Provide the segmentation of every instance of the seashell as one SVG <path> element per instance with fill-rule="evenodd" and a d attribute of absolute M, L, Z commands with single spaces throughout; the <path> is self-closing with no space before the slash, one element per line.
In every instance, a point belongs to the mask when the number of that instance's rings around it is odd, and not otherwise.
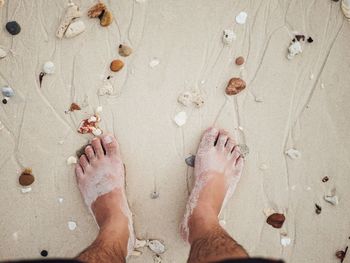
<path fill-rule="evenodd" d="M 78 104 L 74 103 L 72 103 L 69 110 L 70 111 L 72 112 L 77 110 L 81 110 L 81 108 Z"/>
<path fill-rule="evenodd" d="M 264 101 L 262 97 L 255 97 L 255 101 L 259 103 L 263 102 Z"/>
<path fill-rule="evenodd" d="M 0 59 L 5 58 L 7 56 L 7 52 L 2 48 L 0 46 Z"/>
<path fill-rule="evenodd" d="M 292 159 L 297 159 L 301 157 L 301 153 L 297 150 L 292 148 L 288 150 L 284 153 L 290 157 Z"/>
<path fill-rule="evenodd" d="M 117 60 L 113 60 L 110 66 L 111 71 L 116 72 L 120 71 L 124 66 L 124 65 L 123 61 L 122 61 L 118 59 Z"/>
<path fill-rule="evenodd" d="M 244 64 L 245 60 L 244 57 L 240 56 L 238 57 L 237 57 L 235 61 L 236 65 L 240 65 L 239 66 Z"/>
<path fill-rule="evenodd" d="M 229 95 L 235 95 L 242 91 L 242 90 L 246 88 L 246 84 L 245 81 L 240 78 L 231 78 L 226 88 L 226 94 Z"/>
<path fill-rule="evenodd" d="M 7 25 L 5 26 L 7 31 L 12 35 L 16 35 L 20 33 L 21 29 L 20 25 L 15 21 L 11 21 L 5 24 Z"/>
<path fill-rule="evenodd" d="M 290 61 L 292 59 L 297 55 L 301 53 L 302 53 L 302 47 L 300 42 L 299 41 L 295 41 L 291 43 L 288 49 L 288 52 L 287 57 Z"/>
<path fill-rule="evenodd" d="M 119 45 L 119 53 L 120 55 L 125 57 L 129 56 L 132 52 L 132 48 L 126 45 L 121 45 L 123 44 Z"/>
<path fill-rule="evenodd" d="M 201 95 L 197 92 L 192 92 L 192 101 L 198 109 L 199 108 L 202 106 L 203 106 L 204 102 L 204 101 Z"/>
<path fill-rule="evenodd" d="M 291 244 L 291 240 L 290 238 L 286 236 L 282 236 L 280 241 L 282 246 L 285 247 Z"/>
<path fill-rule="evenodd" d="M 146 240 L 142 240 L 136 239 L 135 242 L 134 248 L 136 249 L 145 247 L 147 245 L 147 241 Z"/>
<path fill-rule="evenodd" d="M 222 40 L 224 44 L 228 45 L 232 43 L 234 39 L 235 40 L 236 39 L 236 35 L 233 31 L 229 29 L 225 29 L 223 32 Z"/>
<path fill-rule="evenodd" d="M 64 200 L 61 196 L 59 199 L 58 197 L 58 202 L 61 203 L 63 203 Z"/>
<path fill-rule="evenodd" d="M 245 24 L 247 19 L 248 14 L 245 12 L 243 11 L 239 13 L 236 17 L 236 22 L 239 24 Z"/>
<path fill-rule="evenodd" d="M 80 133 L 85 134 L 89 133 L 93 133 L 93 130 L 97 129 L 97 126 L 100 120 L 100 117 L 96 114 L 87 119 L 82 120 L 77 130 Z M 78 152 L 77 155 L 79 156 Z M 96 131 L 95 132 L 96 134 Z"/>
<path fill-rule="evenodd" d="M 177 113 L 174 118 L 175 123 L 180 127 L 184 125 L 185 124 L 187 120 L 187 116 L 186 112 L 182 111 L 182 112 Z"/>
<path fill-rule="evenodd" d="M 281 228 L 285 220 L 285 216 L 282 214 L 276 213 L 274 213 L 268 217 L 266 221 L 268 224 L 275 228 Z"/>
<path fill-rule="evenodd" d="M 157 58 L 153 58 L 149 63 L 149 65 L 152 69 L 153 68 L 159 65 L 160 63 L 160 62 Z"/>
<path fill-rule="evenodd" d="M 67 165 L 76 164 L 77 162 L 77 158 L 75 156 L 71 156 L 67 159 L 66 163 L 67 161 Z"/>
<path fill-rule="evenodd" d="M 56 37 L 59 37 L 57 38 L 62 39 L 69 25 L 72 23 L 73 19 L 77 18 L 82 16 L 81 12 L 79 11 L 79 7 L 75 4 L 74 3 L 70 3 L 63 17 L 60 22 L 60 24 L 56 32 Z"/>
<path fill-rule="evenodd" d="M 44 63 L 43 68 L 43 72 L 47 74 L 53 74 L 55 70 L 55 66 L 53 62 L 49 61 L 48 61 Z"/>
<path fill-rule="evenodd" d="M 137 250 L 132 251 L 130 252 L 130 256 L 133 256 L 137 257 L 142 255 L 142 252 Z"/>
<path fill-rule="evenodd" d="M 86 27 L 83 21 L 79 20 L 80 21 L 76 21 L 70 24 L 65 32 L 64 36 L 67 38 L 72 38 L 80 34 L 85 31 Z"/>
<path fill-rule="evenodd" d="M 27 193 L 32 191 L 32 188 L 30 187 L 24 187 L 26 188 L 22 188 L 21 191 L 23 194 Z"/>
<path fill-rule="evenodd" d="M 153 255 L 153 263 L 161 263 L 162 261 L 162 257 L 161 259 L 160 255 L 156 254 L 157 255 Z"/>
<path fill-rule="evenodd" d="M 188 166 L 193 167 L 195 166 L 195 155 L 192 155 L 188 157 L 185 159 L 185 162 Z"/>
<path fill-rule="evenodd" d="M 102 134 L 102 130 L 98 128 L 92 127 L 92 134 L 96 136 L 100 136 Z"/>
<path fill-rule="evenodd" d="M 178 97 L 178 102 L 185 106 L 188 106 L 192 104 L 192 93 L 188 92 L 185 92 L 181 93 Z"/>
<path fill-rule="evenodd" d="M 88 16 L 91 18 L 95 18 L 100 17 L 107 8 L 106 8 L 105 4 L 104 4 L 100 2 L 101 3 L 98 3 L 91 7 L 88 11 Z"/>
<path fill-rule="evenodd" d="M 72 221 L 68 221 L 68 226 L 69 230 L 74 231 L 75 230 L 77 226 L 76 222 Z"/>
<path fill-rule="evenodd" d="M 333 205 L 338 205 L 339 201 L 338 197 L 335 195 L 325 195 L 324 197 L 325 201 L 326 201 L 332 204 Z"/>
<path fill-rule="evenodd" d="M 19 184 L 23 186 L 28 186 L 32 184 L 35 180 L 34 175 L 33 177 L 32 170 L 29 168 L 27 168 L 23 170 L 19 178 Z"/>
<path fill-rule="evenodd" d="M 349 1 L 345 1 L 343 0 L 341 3 L 341 8 L 343 13 L 345 17 L 348 21 L 349 23 L 350 21 L 350 6 Z"/>
<path fill-rule="evenodd" d="M 98 90 L 98 95 L 101 96 L 108 95 L 112 95 L 113 93 L 113 87 L 111 83 L 106 81 L 102 87 Z"/>
<path fill-rule="evenodd" d="M 149 240 L 147 243 L 148 248 L 152 251 L 157 254 L 161 254 L 165 252 L 166 248 L 164 244 L 158 240 Z"/>
<path fill-rule="evenodd" d="M 14 94 L 15 94 L 13 89 L 12 88 L 8 86 L 3 86 L 1 92 L 2 90 L 2 95 L 5 97 L 9 98 L 14 96 Z"/>
<path fill-rule="evenodd" d="M 113 19 L 113 15 L 112 14 L 109 10 L 105 10 L 102 15 L 100 19 L 100 25 L 104 27 L 108 26 L 112 23 Z"/>

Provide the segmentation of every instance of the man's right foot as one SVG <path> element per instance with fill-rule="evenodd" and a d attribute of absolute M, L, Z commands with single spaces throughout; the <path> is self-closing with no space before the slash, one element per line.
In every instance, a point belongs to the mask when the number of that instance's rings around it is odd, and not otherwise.
<path fill-rule="evenodd" d="M 202 138 L 196 155 L 194 173 L 195 179 L 195 183 L 187 204 L 185 217 L 181 225 L 181 231 L 182 237 L 190 242 L 198 238 L 214 225 L 218 223 L 218 216 L 225 202 L 231 197 L 240 178 L 243 168 L 244 161 L 240 153 L 239 148 L 228 132 L 214 128 L 208 128 L 205 132 Z"/>

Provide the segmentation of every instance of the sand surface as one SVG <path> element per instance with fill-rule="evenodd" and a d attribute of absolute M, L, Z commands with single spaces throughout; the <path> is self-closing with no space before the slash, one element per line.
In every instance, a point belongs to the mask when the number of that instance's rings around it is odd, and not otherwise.
<path fill-rule="evenodd" d="M 78 192 L 73 167 L 66 164 L 66 159 L 93 136 L 76 133 L 79 122 L 92 114 L 97 106 L 103 106 L 101 128 L 117 135 L 127 170 L 127 191 L 138 238 L 159 238 L 168 246 L 162 262 L 185 262 L 189 247 L 180 240 L 178 228 L 191 186 L 192 169 L 186 166 L 184 159 L 195 152 L 202 131 L 212 124 L 232 131 L 240 142 L 249 145 L 250 153 L 247 157 L 244 174 L 235 194 L 222 215 L 227 230 L 254 256 L 270 256 L 285 259 L 289 262 L 339 262 L 334 253 L 350 244 L 349 176 L 350 166 L 350 73 L 350 26 L 341 13 L 338 3 L 328 0 L 305 0 L 275 1 L 271 0 L 229 1 L 112 0 L 105 1 L 117 20 L 107 28 L 100 27 L 97 19 L 88 19 L 87 11 L 94 1 L 75 0 L 84 14 L 80 19 L 86 24 L 86 31 L 75 38 L 60 40 L 54 36 L 68 1 L 8 0 L 0 12 L 1 21 L 0 44 L 6 50 L 13 50 L 0 63 L 0 86 L 9 85 L 17 92 L 7 105 L 0 104 L 0 194 L 0 260 L 40 257 L 40 250 L 46 249 L 51 257 L 72 257 L 89 245 L 96 235 L 97 228 Z M 313 44 L 304 43 L 304 52 L 291 60 L 286 59 L 287 49 L 295 31 L 314 38 Z M 200 108 L 182 106 L 176 101 L 180 92 L 199 89 L 206 103 Z M 119 57 L 117 48 L 120 43 L 129 44 L 135 52 L 123 60 L 126 66 L 117 74 L 109 70 L 110 61 Z M 287 219 L 282 229 L 275 229 L 266 224 L 264 211 L 267 207 L 285 213 Z M 241 76 L 247 81 L 247 89 L 235 96 L 227 97 L 224 91 L 229 78 Z M 31 192 L 23 194 L 17 178 L 24 167 L 31 167 L 36 179 Z M 45 76 L 41 88 L 37 79 L 45 61 L 53 61 L 56 67 L 55 74 Z M 97 92 L 109 75 L 115 92 L 114 96 L 98 96 Z M 20 34 L 12 36 L 4 29 L 5 23 L 14 19 L 23 27 Z M 224 46 L 221 37 L 224 29 L 231 29 L 238 35 L 232 45 Z M 188 122 L 180 128 L 172 121 L 178 111 L 187 111 Z M 322 199 L 334 187 L 340 203 L 334 207 Z M 145 248 L 141 257 L 130 258 L 129 262 L 153 262 L 151 253 Z M 248 12 L 247 24 L 239 25 L 234 21 L 240 11 Z M 301 153 L 300 158 L 292 160 L 283 152 L 293 147 Z M 65 113 L 72 101 L 82 105 L 82 110 L 69 114 Z M 243 69 L 234 64 L 234 59 L 241 55 L 247 59 Z M 291 245 L 283 247 L 280 242 L 282 234 L 291 238 Z M 67 227 L 70 219 L 78 224 L 73 232 Z M 323 208 L 320 216 L 315 213 L 315 202 Z M 160 195 L 158 199 L 151 199 L 150 195 L 155 189 Z M 152 68 L 148 64 L 155 58 L 160 64 Z M 331 179 L 325 184 L 321 180 L 325 175 Z"/>

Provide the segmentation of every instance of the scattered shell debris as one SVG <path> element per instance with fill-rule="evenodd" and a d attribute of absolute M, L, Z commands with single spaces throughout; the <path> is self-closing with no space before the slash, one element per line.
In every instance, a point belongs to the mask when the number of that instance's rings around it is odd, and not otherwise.
<path fill-rule="evenodd" d="M 20 33 L 21 29 L 20 25 L 15 21 L 11 21 L 5 24 L 7 25 L 5 26 L 7 31 L 12 35 L 16 35 Z"/>
<path fill-rule="evenodd" d="M 248 16 L 249 15 L 245 12 L 243 11 L 239 13 L 236 17 L 236 19 L 235 19 L 238 24 L 245 24 Z"/>
<path fill-rule="evenodd" d="M 71 2 L 70 2 L 63 17 L 60 22 L 59 26 L 56 32 L 56 37 L 59 37 L 57 38 L 62 39 L 65 34 L 67 30 L 67 29 L 74 19 L 78 18 L 82 16 L 81 12 L 79 11 L 79 7 L 75 4 Z M 68 33 L 71 34 L 71 33 L 72 32 Z"/>
<path fill-rule="evenodd" d="M 86 27 L 83 21 L 79 20 L 71 23 L 68 27 L 64 35 L 67 38 L 72 38 L 84 32 L 86 28 Z"/>
<path fill-rule="evenodd" d="M 335 255 L 339 260 L 340 258 L 340 262 L 342 263 L 344 260 L 346 256 L 348 249 L 348 245 L 343 252 L 343 250 L 340 250 L 335 253 Z"/>
<path fill-rule="evenodd" d="M 315 213 L 317 214 L 321 214 L 322 208 L 320 205 L 316 204 L 315 205 Z"/>
<path fill-rule="evenodd" d="M 100 25 L 104 27 L 105 27 L 111 24 L 113 20 L 113 16 L 111 12 L 109 11 L 104 3 L 100 2 L 92 6 L 88 11 L 88 16 L 91 18 L 99 18 L 100 20 Z"/>
<path fill-rule="evenodd" d="M 324 176 L 322 179 L 322 183 L 323 181 L 324 183 L 328 181 L 329 181 L 329 177 L 328 176 Z"/>
<path fill-rule="evenodd" d="M 13 97 L 14 95 L 15 94 L 13 89 L 12 88 L 8 86 L 3 86 L 5 87 L 2 87 L 1 91 L 3 96 L 9 98 Z"/>
<path fill-rule="evenodd" d="M 245 144 L 241 144 L 237 145 L 239 148 L 241 157 L 244 158 L 249 154 L 249 147 Z"/>
<path fill-rule="evenodd" d="M 96 130 L 100 130 L 98 127 L 99 121 L 100 123 L 100 119 L 99 115 L 96 114 L 86 119 L 82 120 L 78 128 L 78 132 L 83 134 L 92 133 L 94 134 L 99 132 Z M 101 132 L 102 134 L 102 131 Z"/>
<path fill-rule="evenodd" d="M 240 78 L 238 78 L 234 77 L 236 78 L 231 78 L 228 83 L 225 91 L 227 95 L 235 95 L 242 91 L 242 90 L 246 88 L 246 84 L 244 80 Z"/>
<path fill-rule="evenodd" d="M 228 45 L 232 43 L 236 38 L 236 35 L 233 30 L 227 29 L 226 28 L 223 32 L 222 40 L 224 44 Z"/>
<path fill-rule="evenodd" d="M 179 103 L 185 106 L 189 106 L 193 104 L 198 108 L 202 106 L 204 103 L 204 101 L 202 97 L 199 92 L 195 91 L 190 92 L 186 91 L 180 94 L 177 99 Z"/>
<path fill-rule="evenodd" d="M 281 235 L 281 237 L 280 241 L 282 246 L 285 247 L 291 244 L 291 238 L 287 237 L 289 236 Z"/>
<path fill-rule="evenodd" d="M 188 157 L 185 159 L 185 162 L 188 166 L 193 167 L 195 166 L 195 155 L 192 155 Z"/>
<path fill-rule="evenodd" d="M 75 230 L 77 226 L 76 222 L 72 221 L 68 221 L 67 225 L 68 225 L 69 230 L 74 231 Z"/>
<path fill-rule="evenodd" d="M 19 184 L 23 186 L 28 186 L 32 184 L 35 180 L 35 179 L 32 173 L 32 169 L 30 168 L 25 168 L 22 172 L 19 178 Z"/>
<path fill-rule="evenodd" d="M 270 225 L 275 228 L 280 228 L 282 227 L 285 220 L 285 216 L 282 214 L 278 213 L 274 213 L 272 214 L 267 218 L 266 222 Z"/>
<path fill-rule="evenodd" d="M 244 64 L 245 62 L 245 61 L 244 57 L 240 56 L 238 57 L 237 57 L 235 61 L 236 65 L 239 65 L 240 66 Z"/>
<path fill-rule="evenodd" d="M 112 84 L 108 81 L 104 81 L 103 87 L 99 88 L 98 93 L 99 96 L 110 95 L 114 94 L 113 93 L 113 88 Z"/>
<path fill-rule="evenodd" d="M 162 259 L 160 255 L 156 254 L 154 255 L 153 256 L 153 262 L 156 263 L 161 263 L 162 261 Z"/>
<path fill-rule="evenodd" d="M 126 57 L 132 54 L 132 48 L 126 45 L 124 45 L 120 44 L 119 47 L 119 49 L 118 50 L 120 55 L 124 57 Z"/>
<path fill-rule="evenodd" d="M 77 162 L 77 158 L 75 156 L 72 156 L 68 157 L 68 158 L 66 162 L 67 162 L 67 166 L 68 165 L 76 164 Z"/>
<path fill-rule="evenodd" d="M 288 52 L 287 57 L 290 61 L 292 59 L 297 55 L 303 52 L 301 44 L 299 41 L 293 41 L 295 42 L 291 42 L 289 47 L 288 48 Z"/>
<path fill-rule="evenodd" d="M 8 55 L 7 54 L 6 50 L 1 47 L 0 48 L 0 59 L 4 58 Z"/>
<path fill-rule="evenodd" d="M 147 243 L 148 248 L 155 253 L 159 255 L 159 254 L 163 254 L 165 252 L 166 248 L 165 246 L 161 241 L 157 240 L 149 240 Z"/>
<path fill-rule="evenodd" d="M 301 157 L 301 153 L 297 150 L 293 148 L 289 149 L 285 152 L 286 155 L 292 159 L 297 159 Z"/>
<path fill-rule="evenodd" d="M 32 191 L 32 188 L 30 187 L 24 187 L 26 188 L 21 188 L 21 191 L 23 194 L 28 193 Z"/>
<path fill-rule="evenodd" d="M 154 58 L 149 62 L 149 66 L 152 68 L 154 68 L 160 64 L 160 60 L 158 58 Z"/>
<path fill-rule="evenodd" d="M 174 122 L 180 127 L 184 125 L 187 121 L 187 113 L 183 111 L 182 111 L 178 113 L 177 113 L 174 118 Z"/>
<path fill-rule="evenodd" d="M 124 66 L 124 62 L 118 59 L 114 60 L 113 60 L 110 65 L 110 67 L 111 71 L 116 72 L 120 71 Z"/>
<path fill-rule="evenodd" d="M 337 196 L 334 194 L 330 195 L 326 195 L 324 196 L 324 200 L 333 205 L 338 205 L 339 203 L 339 201 L 338 196 Z"/>

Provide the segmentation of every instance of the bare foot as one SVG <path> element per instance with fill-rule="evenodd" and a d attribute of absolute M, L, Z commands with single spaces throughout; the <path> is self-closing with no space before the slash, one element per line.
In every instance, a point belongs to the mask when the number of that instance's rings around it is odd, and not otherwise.
<path fill-rule="evenodd" d="M 93 139 L 90 145 L 85 148 L 85 153 L 80 157 L 79 162 L 76 166 L 76 175 L 79 188 L 86 204 L 95 217 L 96 221 L 100 228 L 100 235 L 106 233 L 106 238 L 113 242 L 118 242 L 126 257 L 128 249 L 132 249 L 134 240 L 133 234 L 131 213 L 128 205 L 124 187 L 125 183 L 124 172 L 124 166 L 121 157 L 118 144 L 115 138 L 110 135 L 104 135 Z"/>
<path fill-rule="evenodd" d="M 228 199 L 231 197 L 240 178 L 243 168 L 244 161 L 240 154 L 239 148 L 235 145 L 235 141 L 231 138 L 226 131 L 213 128 L 209 128 L 205 132 L 202 138 L 196 155 L 194 173 L 195 179 L 195 183 L 187 204 L 186 211 L 181 227 L 181 233 L 183 238 L 191 243 L 195 239 L 205 232 L 205 228 L 209 229 L 214 225 L 218 223 L 218 216 Z"/>

